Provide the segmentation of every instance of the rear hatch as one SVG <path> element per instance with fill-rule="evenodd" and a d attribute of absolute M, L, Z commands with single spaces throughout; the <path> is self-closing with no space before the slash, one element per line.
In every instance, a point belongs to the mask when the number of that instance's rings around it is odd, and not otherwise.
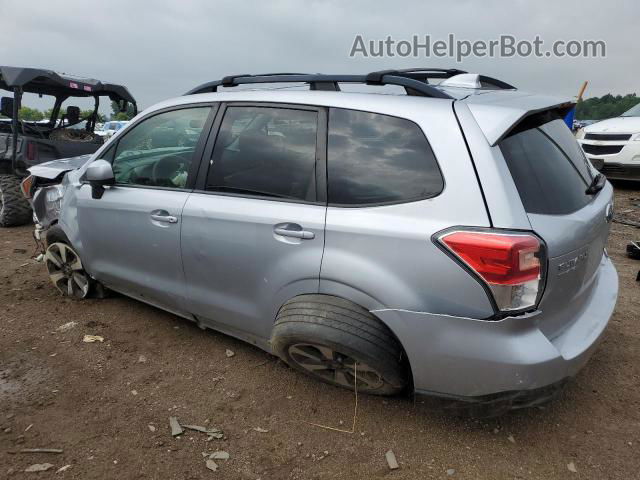
<path fill-rule="evenodd" d="M 542 311 L 540 328 L 549 338 L 554 338 L 575 321 L 585 307 L 593 289 L 609 233 L 612 214 L 613 189 L 608 183 L 597 193 L 587 195 L 586 191 L 597 173 L 591 166 L 570 131 L 557 113 L 547 111 L 527 117 L 498 143 L 513 178 L 533 230 L 546 244 L 548 258 L 545 290 L 539 306 Z"/>

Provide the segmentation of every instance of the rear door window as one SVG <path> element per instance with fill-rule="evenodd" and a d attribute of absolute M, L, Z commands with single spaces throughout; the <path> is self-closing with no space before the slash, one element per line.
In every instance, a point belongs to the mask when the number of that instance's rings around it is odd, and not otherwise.
<path fill-rule="evenodd" d="M 318 111 L 278 108 L 246 106 L 232 106 L 226 109 L 216 141 L 207 178 L 206 190 L 299 201 L 316 201 L 316 178 L 315 174 L 316 158 L 316 144 L 318 128 Z"/>
<path fill-rule="evenodd" d="M 380 114 L 342 109 L 330 109 L 327 159 L 328 176 L 327 174 L 329 203 L 336 205 L 366 205 L 407 202 L 428 198 L 438 195 L 444 187 L 444 181 L 432 150 L 420 127 L 408 120 Z"/>
<path fill-rule="evenodd" d="M 585 157 L 572 134 L 561 119 L 550 114 L 543 114 L 527 120 L 502 141 L 499 145 L 515 183 L 526 211 L 530 213 L 543 214 L 568 214 L 580 209 L 590 202 L 592 197 L 584 193 L 593 179 Z"/>

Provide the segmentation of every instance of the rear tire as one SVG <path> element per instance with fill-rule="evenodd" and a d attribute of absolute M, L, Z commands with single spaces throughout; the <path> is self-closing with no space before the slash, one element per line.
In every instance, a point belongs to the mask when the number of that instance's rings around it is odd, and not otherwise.
<path fill-rule="evenodd" d="M 33 217 L 31 206 L 22 193 L 20 187 L 20 179 L 13 175 L 0 175 L 0 227 L 10 227 L 24 225 L 30 222 Z"/>
<path fill-rule="evenodd" d="M 274 352 L 293 368 L 324 382 L 343 388 L 354 389 L 356 376 L 358 392 L 379 395 L 394 395 L 404 390 L 408 384 L 408 367 L 402 347 L 389 329 L 364 308 L 338 297 L 323 295 L 301 295 L 287 302 L 278 313 L 270 342 Z"/>

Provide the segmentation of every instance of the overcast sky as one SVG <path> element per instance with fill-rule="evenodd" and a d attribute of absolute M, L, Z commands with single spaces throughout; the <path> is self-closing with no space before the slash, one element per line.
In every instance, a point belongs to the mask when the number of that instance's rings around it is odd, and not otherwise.
<path fill-rule="evenodd" d="M 217 1 L 198 0 L 150 1 L 0 0 L 0 64 L 41 67 L 127 85 L 139 104 L 146 107 L 161 100 L 179 95 L 200 83 L 230 74 L 287 71 L 334 73 L 365 73 L 373 70 L 419 66 L 459 68 L 500 78 L 524 90 L 574 96 L 583 80 L 590 80 L 587 96 L 640 92 L 640 47 L 637 34 L 640 15 L 640 2 L 633 0 L 604 3 L 600 0 L 538 2 L 485 0 L 481 1 L 433 2 L 428 1 L 378 2 L 371 0 L 321 0 Z M 428 34 L 434 39 L 447 37 L 449 33 L 470 40 L 489 40 L 509 33 L 521 39 L 533 39 L 538 33 L 547 45 L 558 39 L 603 40 L 607 43 L 607 57 L 603 59 L 470 58 L 459 64 L 448 58 L 348 58 L 355 36 L 360 33 L 365 39 L 384 39 L 388 34 L 400 39 Z"/>

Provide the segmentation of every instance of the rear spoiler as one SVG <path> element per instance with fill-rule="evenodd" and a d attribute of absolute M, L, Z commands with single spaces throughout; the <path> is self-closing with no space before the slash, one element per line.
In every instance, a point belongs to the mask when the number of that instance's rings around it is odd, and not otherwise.
<path fill-rule="evenodd" d="M 569 99 L 535 94 L 530 94 L 519 91 L 501 91 L 494 93 L 487 93 L 479 95 L 472 95 L 460 101 L 466 104 L 490 145 L 495 146 L 504 138 L 523 120 L 532 115 L 546 111 L 556 111 L 563 117 L 575 106 L 575 102 Z"/>

